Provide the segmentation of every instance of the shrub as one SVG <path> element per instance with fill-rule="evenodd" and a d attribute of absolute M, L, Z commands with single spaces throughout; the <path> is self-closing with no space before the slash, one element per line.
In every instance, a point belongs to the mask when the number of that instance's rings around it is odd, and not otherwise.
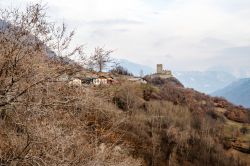
<path fill-rule="evenodd" d="M 144 100 L 148 101 L 153 97 L 153 93 L 158 93 L 156 88 L 149 84 L 144 84 L 146 85 L 142 85 L 143 97 Z"/>
<path fill-rule="evenodd" d="M 120 108 L 125 111 L 136 109 L 137 109 L 143 106 L 144 100 L 143 102 L 142 95 L 143 97 L 142 91 L 140 87 L 140 85 L 135 84 L 127 82 L 127 83 L 122 84 L 115 92 L 113 99 L 113 102 Z"/>
<path fill-rule="evenodd" d="M 240 132 L 243 134 L 247 134 L 248 132 L 248 128 L 246 126 L 242 126 L 240 129 Z"/>
<path fill-rule="evenodd" d="M 111 73 L 116 74 L 125 75 L 129 76 L 133 76 L 134 75 L 125 68 L 119 65 L 120 66 L 117 66 L 111 70 L 110 71 Z"/>
<path fill-rule="evenodd" d="M 201 117 L 197 116 L 199 115 L 193 114 L 191 124 L 192 128 L 194 128 L 196 130 L 201 130 L 202 128 L 202 121 Z"/>

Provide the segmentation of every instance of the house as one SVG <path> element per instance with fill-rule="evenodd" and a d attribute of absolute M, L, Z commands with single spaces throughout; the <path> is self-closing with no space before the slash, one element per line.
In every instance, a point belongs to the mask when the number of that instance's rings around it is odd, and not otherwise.
<path fill-rule="evenodd" d="M 117 82 L 111 74 L 106 72 L 97 72 L 99 73 L 93 72 L 89 72 L 87 73 L 86 73 L 84 78 L 82 79 L 82 83 L 84 84 L 91 85 L 91 84 L 96 86 L 103 85 L 115 84 Z"/>
<path fill-rule="evenodd" d="M 82 84 L 82 80 L 77 78 L 74 79 L 69 82 L 70 87 L 71 86 L 81 86 Z"/>
<path fill-rule="evenodd" d="M 86 77 L 82 79 L 81 79 L 83 84 L 89 85 L 93 83 L 93 79 L 95 78 L 92 77 Z"/>
<path fill-rule="evenodd" d="M 100 85 L 104 85 L 108 84 L 108 79 L 104 76 L 100 76 L 96 78 L 93 78 L 93 84 L 97 86 Z"/>
<path fill-rule="evenodd" d="M 71 86 L 80 86 L 84 85 L 85 86 L 92 85 L 96 86 L 103 85 L 108 85 L 120 83 L 109 73 L 103 73 L 105 72 L 100 73 L 90 72 L 87 72 L 83 73 L 78 73 L 73 76 L 69 76 L 69 75 L 65 73 L 58 77 L 56 81 L 62 82 L 66 82 Z"/>

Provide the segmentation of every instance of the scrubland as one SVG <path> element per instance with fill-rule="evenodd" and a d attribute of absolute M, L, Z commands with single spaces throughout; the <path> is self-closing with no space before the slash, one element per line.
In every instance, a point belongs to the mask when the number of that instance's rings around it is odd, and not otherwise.
<path fill-rule="evenodd" d="M 119 84 L 107 86 L 72 86 L 66 81 L 57 81 L 65 73 L 72 76 L 86 71 L 81 64 L 69 61 L 67 56 L 62 56 L 74 33 L 67 35 L 64 27 L 51 30 L 44 19 L 41 6 L 34 5 L 27 8 L 27 13 L 17 15 L 18 11 L 7 12 L 1 19 L 9 20 L 10 26 L 6 29 L 0 31 L 0 165 L 35 165 L 39 166 L 46 165 L 108 165 L 132 166 L 147 165 L 151 166 L 166 165 L 249 165 L 249 149 L 250 145 L 249 134 L 250 115 L 245 108 L 235 106 L 221 98 L 214 98 L 186 88 L 176 79 L 153 79 L 147 78 L 148 84 L 131 83 L 125 79 L 119 80 Z M 56 56 L 48 56 L 45 46 L 57 46 Z M 81 54 L 80 46 L 70 52 L 66 51 L 67 55 Z M 30 33 L 40 38 L 30 37 Z"/>

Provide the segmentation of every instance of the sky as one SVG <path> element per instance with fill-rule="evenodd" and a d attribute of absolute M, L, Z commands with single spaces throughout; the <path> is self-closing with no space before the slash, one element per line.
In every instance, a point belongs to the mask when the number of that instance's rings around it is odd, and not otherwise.
<path fill-rule="evenodd" d="M 113 56 L 116 58 L 127 59 L 131 61 L 153 67 L 158 63 L 164 64 L 165 68 L 173 70 L 183 70 L 187 71 L 192 70 L 198 71 L 213 70 L 224 70 L 242 77 L 250 76 L 250 0 L 69 0 L 43 0 L 42 3 L 47 4 L 49 19 L 53 20 L 59 23 L 63 21 L 72 29 L 76 29 L 75 43 L 81 43 L 85 44 L 86 52 L 89 53 L 97 46 L 102 46 L 108 49 L 114 50 Z M 10 7 L 22 7 L 29 2 L 41 2 L 35 0 L 0 0 L 0 4 L 1 8 Z"/>

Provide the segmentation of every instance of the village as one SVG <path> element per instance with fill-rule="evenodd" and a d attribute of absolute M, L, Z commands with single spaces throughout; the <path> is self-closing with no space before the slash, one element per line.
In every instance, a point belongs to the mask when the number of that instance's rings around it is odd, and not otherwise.
<path fill-rule="evenodd" d="M 86 72 L 80 72 L 73 76 L 68 75 L 64 74 L 58 78 L 58 81 L 63 82 L 67 82 L 71 86 L 106 86 L 110 85 L 119 84 L 123 81 L 121 80 L 126 80 L 134 83 L 143 84 L 147 84 L 146 78 L 142 76 L 124 75 L 120 75 L 115 73 L 107 72 L 106 72 L 84 71 Z M 156 69 L 156 73 L 155 73 L 148 75 L 150 78 L 154 78 L 158 77 L 164 79 L 165 79 L 173 77 L 172 72 L 169 70 L 164 70 L 162 64 L 157 64 Z"/>

